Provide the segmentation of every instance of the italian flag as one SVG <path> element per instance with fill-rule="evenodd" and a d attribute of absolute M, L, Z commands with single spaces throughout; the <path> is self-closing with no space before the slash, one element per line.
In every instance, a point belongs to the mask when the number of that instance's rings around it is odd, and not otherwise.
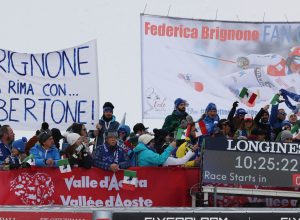
<path fill-rule="evenodd" d="M 246 87 L 243 87 L 243 88 L 240 93 L 239 96 L 240 98 L 244 99 L 247 103 L 252 104 L 253 104 L 256 98 L 257 98 L 257 94 L 255 93 L 250 92 Z"/>
<path fill-rule="evenodd" d="M 62 159 L 57 162 L 61 173 L 66 173 L 71 172 L 71 167 L 69 163 L 68 159 Z"/>
<path fill-rule="evenodd" d="M 22 163 L 26 163 L 25 162 L 29 164 L 34 166 L 35 164 L 34 156 L 31 154 L 23 160 Z"/>
<path fill-rule="evenodd" d="M 122 186 L 123 189 L 128 190 L 134 191 L 137 186 L 137 180 L 136 171 L 128 170 L 124 170 L 124 177 L 123 181 Z"/>
<path fill-rule="evenodd" d="M 196 133 L 196 135 L 197 137 L 208 134 L 208 132 L 205 124 L 203 120 L 199 120 L 201 121 L 195 123 Z"/>

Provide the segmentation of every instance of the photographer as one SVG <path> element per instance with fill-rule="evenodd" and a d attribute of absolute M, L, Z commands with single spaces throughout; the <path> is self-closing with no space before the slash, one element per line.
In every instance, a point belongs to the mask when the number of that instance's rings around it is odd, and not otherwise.
<path fill-rule="evenodd" d="M 69 145 L 65 150 L 65 152 L 71 166 L 75 166 L 82 167 L 87 169 L 91 168 L 92 164 L 92 158 L 89 152 L 89 150 L 88 146 L 85 142 L 86 137 L 83 137 L 76 133 L 67 133 L 66 135 L 66 139 Z"/>

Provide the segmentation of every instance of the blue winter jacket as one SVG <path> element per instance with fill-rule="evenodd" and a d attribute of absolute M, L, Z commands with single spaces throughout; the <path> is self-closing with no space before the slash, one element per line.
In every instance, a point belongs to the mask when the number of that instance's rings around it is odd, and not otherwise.
<path fill-rule="evenodd" d="M 137 155 L 138 161 L 138 166 L 155 166 L 162 165 L 167 159 L 170 155 L 171 153 L 174 148 L 172 146 L 168 146 L 164 151 L 162 154 L 155 153 L 154 151 L 149 148 L 144 144 L 143 143 L 139 143 L 133 150 Z"/>
<path fill-rule="evenodd" d="M 0 164 L 2 164 L 7 157 L 11 155 L 11 149 L 10 151 L 9 147 L 5 146 L 4 144 L 0 142 Z"/>
<path fill-rule="evenodd" d="M 281 129 L 283 125 L 282 124 L 283 122 L 284 121 L 277 118 L 278 110 L 278 106 L 280 105 L 272 105 L 270 117 L 270 124 L 272 129 L 276 129 L 280 128 Z"/>
<path fill-rule="evenodd" d="M 110 165 L 114 163 L 119 165 L 119 168 L 124 169 L 130 167 L 130 161 L 126 152 L 120 147 L 118 145 L 115 147 L 108 146 L 105 142 L 103 145 L 97 146 L 92 156 L 93 158 L 93 165 L 96 167 L 101 168 L 105 170 L 109 170 L 110 166 Z"/>
<path fill-rule="evenodd" d="M 53 159 L 54 161 L 54 165 L 55 167 L 59 166 L 57 164 L 58 160 L 60 160 L 60 155 L 59 151 L 54 145 L 49 148 L 50 149 L 45 150 L 41 145 L 37 143 L 30 149 L 29 153 L 33 155 L 34 157 L 36 167 L 37 166 L 41 167 L 45 167 L 47 166 L 45 162 L 48 159 Z"/>
<path fill-rule="evenodd" d="M 217 114 L 214 118 L 210 118 L 207 114 L 203 120 L 206 126 L 207 132 L 208 130 L 208 135 L 212 135 L 214 132 L 214 130 L 217 125 L 219 120 L 219 116 Z"/>
<path fill-rule="evenodd" d="M 117 132 L 120 125 L 118 121 L 116 121 L 116 119 L 114 115 L 113 115 L 111 120 L 108 122 L 104 121 L 102 116 L 100 120 L 99 118 L 99 124 L 100 124 L 102 128 L 100 130 L 96 140 L 97 140 L 96 146 L 99 146 L 104 144 L 104 142 L 105 136 L 104 138 L 105 132 Z M 94 131 L 90 131 L 90 137 L 94 138 L 93 134 L 91 133 Z"/>

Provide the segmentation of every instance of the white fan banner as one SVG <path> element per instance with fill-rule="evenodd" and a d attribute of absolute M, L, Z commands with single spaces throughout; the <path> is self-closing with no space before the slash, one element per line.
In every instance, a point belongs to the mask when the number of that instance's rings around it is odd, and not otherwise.
<path fill-rule="evenodd" d="M 94 128 L 98 117 L 99 96 L 97 62 L 97 48 L 96 41 L 91 41 L 82 45 L 71 48 L 58 51 L 36 54 L 19 53 L 6 50 L 0 49 L 0 119 L 0 124 L 10 124 L 14 129 L 21 130 L 36 130 L 40 128 L 42 122 L 48 122 L 51 128 L 67 129 L 73 122 L 84 123 L 87 127 Z"/>
<path fill-rule="evenodd" d="M 212 102 L 217 105 L 218 113 L 221 118 L 226 118 L 234 101 L 240 101 L 239 107 L 245 108 L 250 114 L 255 115 L 259 109 L 270 103 L 275 94 L 281 89 L 300 94 L 300 23 L 270 23 L 230 22 L 184 19 L 146 15 L 141 15 L 142 75 L 142 91 L 143 119 L 163 119 L 174 110 L 174 100 L 179 97 L 188 101 L 187 112 L 197 119 L 204 113 L 208 103 Z M 256 94 L 257 98 L 254 103 L 248 103 L 238 97 L 243 87 Z M 279 106 L 287 108 L 284 103 Z M 296 103 L 291 99 L 292 104 Z"/>

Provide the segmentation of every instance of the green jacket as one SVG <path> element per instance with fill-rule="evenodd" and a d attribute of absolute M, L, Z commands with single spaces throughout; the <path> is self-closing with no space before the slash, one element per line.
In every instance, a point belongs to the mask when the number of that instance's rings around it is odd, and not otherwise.
<path fill-rule="evenodd" d="M 163 129 L 170 133 L 174 133 L 174 132 L 180 125 L 182 120 L 185 119 L 188 114 L 189 113 L 184 112 L 182 115 L 178 115 L 175 109 L 170 116 L 169 114 L 166 118 L 162 128 Z"/>

